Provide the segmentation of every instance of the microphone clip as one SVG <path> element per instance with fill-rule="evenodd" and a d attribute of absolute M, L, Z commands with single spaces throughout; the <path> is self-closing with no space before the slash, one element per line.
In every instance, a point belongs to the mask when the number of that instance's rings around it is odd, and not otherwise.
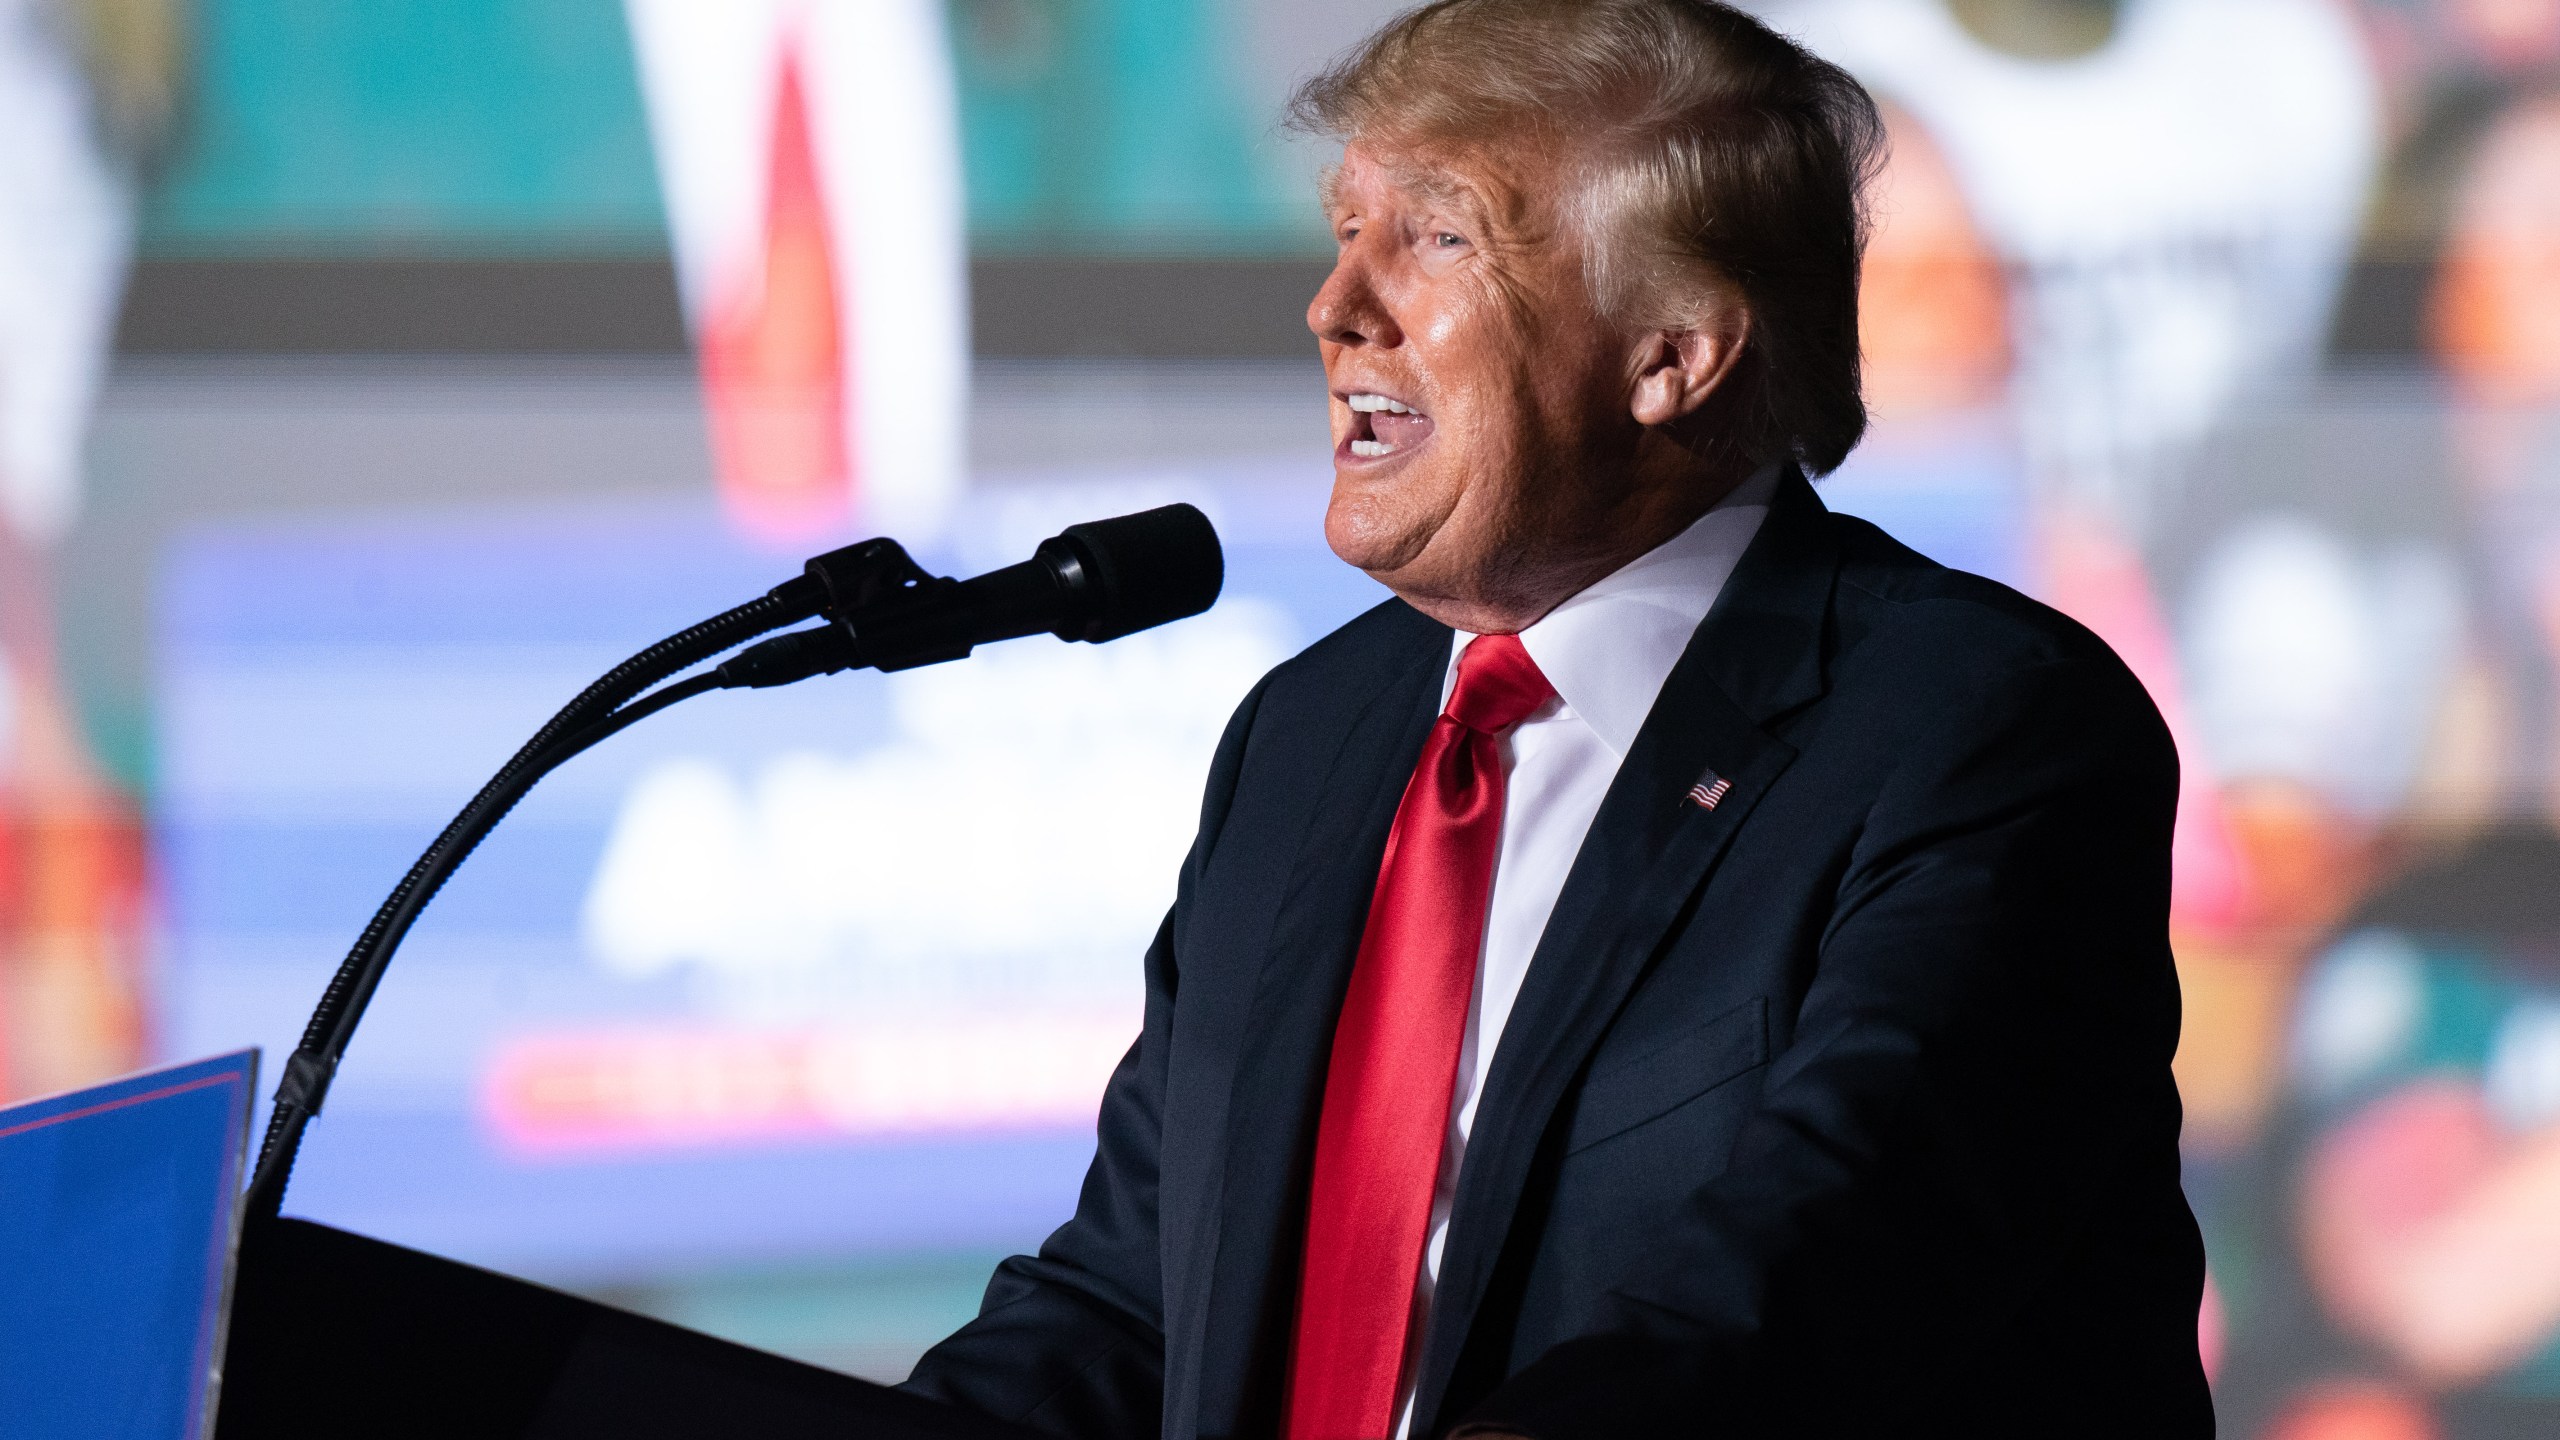
<path fill-rule="evenodd" d="M 907 597 L 921 598 L 959 583 L 947 577 L 937 577 L 924 570 L 897 541 L 883 537 L 866 540 L 808 559 L 803 571 L 824 596 L 818 608 L 829 619 L 841 622 L 872 606 Z"/>
<path fill-rule="evenodd" d="M 865 666 L 886 672 L 967 658 L 981 636 L 971 633 L 963 581 L 926 572 L 896 541 L 877 537 L 808 560 L 805 571 L 827 595 L 819 611 L 845 643 L 845 666 Z"/>
<path fill-rule="evenodd" d="M 873 663 L 857 637 L 857 622 L 866 631 L 884 617 L 945 601 L 961 582 L 927 572 L 893 539 L 875 538 L 820 555 L 807 561 L 804 572 L 773 592 L 803 614 L 822 618 L 823 624 L 785 633 L 752 645 L 715 667 L 718 688 L 769 688 Z M 966 657 L 970 648 L 965 644 L 942 653 L 919 656 L 907 663 L 919 664 Z"/>

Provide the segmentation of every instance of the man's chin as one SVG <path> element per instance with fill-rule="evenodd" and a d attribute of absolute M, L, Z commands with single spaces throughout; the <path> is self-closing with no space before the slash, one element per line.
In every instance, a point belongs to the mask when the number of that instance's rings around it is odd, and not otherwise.
<path fill-rule="evenodd" d="M 1338 472 L 1323 527 L 1327 544 L 1340 560 L 1392 586 L 1390 577 L 1411 567 L 1421 556 L 1437 527 L 1400 514 L 1379 495 L 1367 492 L 1366 482 L 1374 478 L 1373 472 L 1344 475 Z"/>

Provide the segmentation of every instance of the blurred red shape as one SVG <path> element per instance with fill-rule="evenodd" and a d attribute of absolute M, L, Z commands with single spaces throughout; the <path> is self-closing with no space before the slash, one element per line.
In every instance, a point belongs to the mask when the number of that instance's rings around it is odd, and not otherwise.
<path fill-rule="evenodd" d="M 732 518 L 751 536 L 786 544 L 828 534 L 851 512 L 854 484 L 847 445 L 846 354 L 828 218 L 796 46 L 785 45 L 771 143 L 772 162 L 761 263 L 725 277 L 700 340 L 700 362 L 722 497 Z"/>

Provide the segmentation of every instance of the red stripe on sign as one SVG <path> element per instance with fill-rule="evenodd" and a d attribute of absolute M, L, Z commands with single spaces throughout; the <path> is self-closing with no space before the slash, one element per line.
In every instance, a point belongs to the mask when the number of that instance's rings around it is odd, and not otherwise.
<path fill-rule="evenodd" d="M 235 1074 L 221 1074 L 206 1077 L 24 1123 L 0 1130 L 0 1139 L 185 1093 L 211 1086 L 236 1083 L 240 1077 Z"/>

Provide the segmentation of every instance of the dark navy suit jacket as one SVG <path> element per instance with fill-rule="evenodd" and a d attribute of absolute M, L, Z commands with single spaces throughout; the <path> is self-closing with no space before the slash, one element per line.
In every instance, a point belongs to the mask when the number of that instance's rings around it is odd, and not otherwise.
<path fill-rule="evenodd" d="M 1862 521 L 1835 516 L 1791 473 L 1748 552 L 1666 683 L 1576 859 L 1497 1048 L 1462 1171 L 1415 1401 L 1416 1437 L 1479 1424 L 1550 1440 L 1658 1435 L 2211 1435 L 2195 1333 L 2204 1257 L 2179 1185 L 2173 1055 L 2180 1009 L 2166 932 L 2176 755 L 2142 686 L 2095 636 L 2000 585 L 1933 564 Z M 1176 903 L 1147 956 L 1144 1032 L 1111 1081 L 1079 1210 L 1040 1250 L 1000 1267 L 978 1319 L 922 1359 L 910 1388 L 1070 1437 L 1244 1437 L 1276 1434 L 1315 1130 L 1329 1046 L 1394 811 L 1438 704 L 1452 632 L 1389 601 L 1274 670 L 1239 708 L 1218 750 Z M 1712 810 L 1686 797 L 1710 776 L 1732 784 Z"/>

